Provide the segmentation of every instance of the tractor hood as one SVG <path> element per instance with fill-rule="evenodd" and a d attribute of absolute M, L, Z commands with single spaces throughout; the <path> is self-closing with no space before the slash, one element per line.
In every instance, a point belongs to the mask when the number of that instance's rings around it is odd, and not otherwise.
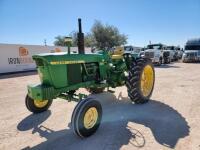
<path fill-rule="evenodd" d="M 106 55 L 100 54 L 68 54 L 65 52 L 60 52 L 58 53 L 47 53 L 35 55 L 34 54 L 33 58 L 36 62 L 37 64 L 37 61 L 43 61 L 43 63 L 54 65 L 70 64 L 74 64 L 90 62 L 100 62 L 104 61 L 104 56 Z"/>

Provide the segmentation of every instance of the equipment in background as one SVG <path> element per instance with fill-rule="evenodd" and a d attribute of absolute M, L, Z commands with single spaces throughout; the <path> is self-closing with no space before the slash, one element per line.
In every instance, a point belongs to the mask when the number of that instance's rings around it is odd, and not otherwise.
<path fill-rule="evenodd" d="M 200 38 L 196 39 L 192 39 L 187 41 L 185 47 L 184 52 L 182 56 L 182 61 L 186 63 L 187 62 L 199 62 L 200 60 Z"/>

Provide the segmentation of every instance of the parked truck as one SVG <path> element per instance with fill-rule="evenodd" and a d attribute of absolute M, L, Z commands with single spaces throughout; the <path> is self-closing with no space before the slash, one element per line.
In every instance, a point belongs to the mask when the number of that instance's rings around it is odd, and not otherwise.
<path fill-rule="evenodd" d="M 143 53 L 143 57 L 146 58 L 147 58 L 151 59 L 154 64 L 161 65 L 163 62 L 163 52 L 165 45 L 160 43 L 158 44 L 151 44 L 147 45 L 147 46 L 144 51 Z M 167 57 L 168 57 L 167 53 L 166 56 Z"/>
<path fill-rule="evenodd" d="M 182 58 L 182 61 L 185 62 L 195 62 L 200 61 L 200 38 L 196 39 L 192 39 L 187 41 L 185 46 L 184 51 Z"/>
<path fill-rule="evenodd" d="M 170 52 L 170 57 L 171 61 L 177 61 L 179 58 L 179 53 L 177 52 L 181 49 L 177 46 L 167 46 L 166 49 L 167 50 L 171 51 Z"/>
<path fill-rule="evenodd" d="M 138 57 L 142 55 L 144 51 L 143 50 L 141 47 L 128 46 L 124 46 L 124 53 L 129 53 L 134 55 L 138 55 Z"/>

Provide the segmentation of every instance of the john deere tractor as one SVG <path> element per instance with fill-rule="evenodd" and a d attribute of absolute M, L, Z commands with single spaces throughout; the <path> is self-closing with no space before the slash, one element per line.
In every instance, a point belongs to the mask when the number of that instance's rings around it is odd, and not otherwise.
<path fill-rule="evenodd" d="M 78 93 L 78 88 L 86 88 L 92 93 L 101 93 L 106 88 L 112 87 L 113 88 L 126 85 L 129 98 L 136 104 L 142 104 L 148 102 L 153 90 L 155 77 L 154 68 L 150 59 L 145 58 L 141 58 L 137 55 L 135 56 L 129 53 L 124 53 L 122 47 L 111 52 L 104 50 L 99 51 L 97 54 L 85 54 L 84 47 L 84 35 L 82 32 L 81 23 L 81 19 L 78 19 L 79 30 L 78 35 L 78 54 L 71 54 L 66 52 L 38 54 L 33 56 L 33 58 L 36 64 L 41 83 L 36 85 L 28 85 L 28 93 L 25 99 L 25 103 L 28 110 L 34 113 L 41 113 L 47 110 L 51 106 L 53 99 L 60 98 L 70 101 L 76 101 L 78 102 L 73 112 L 71 120 L 71 124 L 75 134 L 81 137 L 87 137 L 93 134 L 98 128 L 101 122 L 102 116 L 102 107 L 100 102 L 82 93 Z"/>

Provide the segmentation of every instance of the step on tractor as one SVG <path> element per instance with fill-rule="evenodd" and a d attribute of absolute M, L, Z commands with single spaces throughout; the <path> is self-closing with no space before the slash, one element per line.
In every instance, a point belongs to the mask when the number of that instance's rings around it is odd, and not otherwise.
<path fill-rule="evenodd" d="M 81 137 L 87 137 L 93 134 L 97 130 L 100 125 L 102 117 L 102 108 L 101 103 L 92 96 L 77 92 L 79 88 L 87 88 L 91 94 L 97 94 L 102 92 L 106 87 L 109 92 L 109 87 L 114 88 L 126 85 L 129 98 L 136 104 L 142 104 L 148 102 L 153 91 L 155 78 L 154 68 L 150 59 L 142 58 L 137 55 L 126 53 L 121 49 L 117 49 L 111 52 L 106 50 L 98 50 L 98 53 L 85 54 L 84 45 L 84 35 L 82 32 L 81 19 L 78 19 L 79 32 L 78 33 L 78 54 L 70 54 L 69 52 L 47 53 L 34 55 L 33 58 L 36 64 L 41 83 L 36 85 L 27 85 L 28 93 L 25 99 L 26 108 L 33 113 L 41 113 L 47 110 L 51 106 L 53 99 L 60 98 L 65 100 L 78 102 L 73 111 L 71 119 L 71 125 L 74 131 L 74 133 Z"/>

